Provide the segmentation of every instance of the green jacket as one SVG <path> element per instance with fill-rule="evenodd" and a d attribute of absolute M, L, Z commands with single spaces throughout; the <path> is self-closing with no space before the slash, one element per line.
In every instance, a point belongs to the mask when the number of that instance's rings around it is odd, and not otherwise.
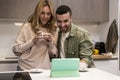
<path fill-rule="evenodd" d="M 78 58 L 86 60 L 89 68 L 91 67 L 95 67 L 94 66 L 93 60 L 91 56 L 93 51 L 93 45 L 91 40 L 87 31 L 73 24 L 71 26 L 70 34 L 69 32 L 69 37 L 67 37 L 64 43 L 64 49 L 66 57 L 67 58 Z M 58 53 L 58 57 L 60 57 L 60 48 L 61 44 L 60 46 L 61 36 L 62 32 L 58 32 L 58 39 L 57 43 Z"/>

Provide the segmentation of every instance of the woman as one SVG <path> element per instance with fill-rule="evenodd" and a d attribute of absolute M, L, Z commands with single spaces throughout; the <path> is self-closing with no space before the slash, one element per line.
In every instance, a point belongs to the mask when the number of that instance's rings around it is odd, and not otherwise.
<path fill-rule="evenodd" d="M 13 47 L 13 51 L 15 55 L 19 57 L 18 64 L 18 70 L 23 70 L 38 69 L 49 69 L 50 67 L 50 62 L 49 55 L 51 55 L 56 56 L 57 50 L 55 46 L 56 40 L 56 35 L 57 35 L 55 31 L 55 19 L 53 10 L 51 4 L 46 0 L 40 0 L 40 1 L 37 5 L 35 9 L 34 14 L 28 18 L 27 22 L 23 25 L 18 35 L 16 40 L 16 44 Z"/>

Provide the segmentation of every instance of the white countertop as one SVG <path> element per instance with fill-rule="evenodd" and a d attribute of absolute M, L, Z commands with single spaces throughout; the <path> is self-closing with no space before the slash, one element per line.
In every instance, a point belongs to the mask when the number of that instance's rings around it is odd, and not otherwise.
<path fill-rule="evenodd" d="M 30 73 L 30 75 L 32 79 L 33 80 L 120 80 L 120 76 L 115 75 L 111 73 L 106 72 L 95 68 L 91 68 L 87 70 L 89 71 L 87 72 L 78 72 L 80 73 L 80 77 L 67 77 L 55 78 L 51 78 L 50 75 L 50 70 L 44 70 L 43 73 Z"/>

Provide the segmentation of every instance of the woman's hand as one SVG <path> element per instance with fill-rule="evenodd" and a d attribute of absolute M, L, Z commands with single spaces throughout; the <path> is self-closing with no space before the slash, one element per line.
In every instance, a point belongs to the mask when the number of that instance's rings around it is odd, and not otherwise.
<path fill-rule="evenodd" d="M 38 31 L 37 36 L 38 39 L 44 39 L 49 42 L 53 41 L 52 40 L 52 35 L 50 33 L 46 33 L 41 31 Z"/>
<path fill-rule="evenodd" d="M 52 35 L 50 33 L 46 33 L 41 31 L 38 31 L 36 36 L 33 38 L 33 42 L 34 44 L 39 40 L 45 39 L 46 41 L 51 42 L 52 42 Z"/>
<path fill-rule="evenodd" d="M 33 37 L 33 42 L 35 45 L 37 41 L 42 39 L 43 36 L 41 35 L 43 35 L 41 31 L 38 31 L 34 38 Z"/>
<path fill-rule="evenodd" d="M 45 33 L 45 35 L 43 36 L 46 41 L 51 42 L 52 42 L 52 35 L 49 33 Z"/>

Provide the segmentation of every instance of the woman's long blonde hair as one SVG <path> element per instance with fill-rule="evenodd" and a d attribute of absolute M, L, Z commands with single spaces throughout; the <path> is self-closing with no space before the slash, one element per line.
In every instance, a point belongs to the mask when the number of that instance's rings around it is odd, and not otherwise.
<path fill-rule="evenodd" d="M 54 30 L 55 32 L 56 27 L 55 26 L 55 17 L 54 10 L 50 1 L 46 0 L 40 0 L 37 5 L 34 12 L 27 20 L 30 24 L 31 22 L 31 27 L 34 33 L 36 33 L 39 29 L 40 23 L 41 23 L 39 19 L 39 14 L 40 16 L 41 11 L 44 6 L 48 6 L 50 8 L 51 14 L 51 18 L 50 19 L 45 26 L 46 26 L 47 29 L 51 34 Z"/>

